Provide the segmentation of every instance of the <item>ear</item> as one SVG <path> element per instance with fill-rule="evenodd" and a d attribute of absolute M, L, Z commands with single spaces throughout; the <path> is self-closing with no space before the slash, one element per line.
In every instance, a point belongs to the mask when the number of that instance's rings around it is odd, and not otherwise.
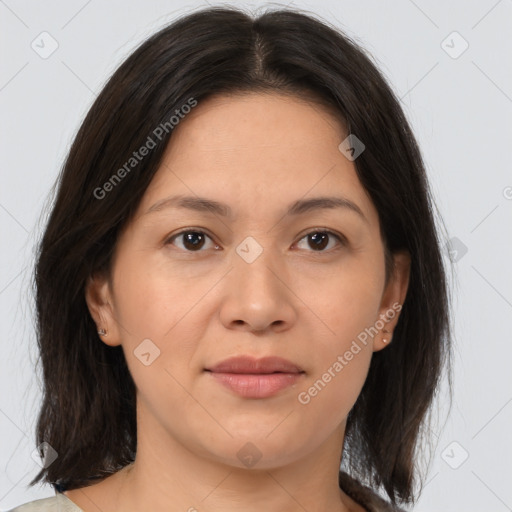
<path fill-rule="evenodd" d="M 121 344 L 119 325 L 115 318 L 114 303 L 110 284 L 107 276 L 101 274 L 97 274 L 93 276 L 90 276 L 86 284 L 85 291 L 85 298 L 91 315 L 96 324 L 97 331 L 103 330 L 106 331 L 103 335 L 98 334 L 99 338 L 106 344 L 110 346 L 116 346 Z"/>
<path fill-rule="evenodd" d="M 406 297 L 409 283 L 411 258 L 408 251 L 399 251 L 393 254 L 393 264 L 390 276 L 382 297 L 378 318 L 376 319 L 375 326 L 378 331 L 373 342 L 373 350 L 378 351 L 384 348 L 391 342 L 394 330 L 398 322 L 401 310 Z"/>

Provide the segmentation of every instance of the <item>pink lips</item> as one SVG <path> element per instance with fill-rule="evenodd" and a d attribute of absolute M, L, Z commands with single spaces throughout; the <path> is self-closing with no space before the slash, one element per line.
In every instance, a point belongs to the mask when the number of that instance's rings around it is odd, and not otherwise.
<path fill-rule="evenodd" d="M 298 366 L 285 359 L 277 357 L 268 357 L 257 359 L 247 356 L 241 356 L 228 359 L 216 365 L 206 369 L 217 381 L 241 396 L 247 398 L 264 398 L 272 396 L 301 379 L 305 372 Z"/>

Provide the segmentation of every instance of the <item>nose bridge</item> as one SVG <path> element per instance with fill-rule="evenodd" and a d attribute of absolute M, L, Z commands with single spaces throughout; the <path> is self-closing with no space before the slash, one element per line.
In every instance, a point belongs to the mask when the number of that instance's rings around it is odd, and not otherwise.
<path fill-rule="evenodd" d="M 294 317 L 293 294 L 287 289 L 285 276 L 280 276 L 284 271 L 284 266 L 272 252 L 271 248 L 265 248 L 253 237 L 249 236 L 236 247 L 232 262 L 232 270 L 229 274 L 229 285 L 227 289 L 221 315 L 225 325 L 239 325 L 241 322 L 248 325 L 252 330 L 263 330 L 273 324 L 289 326 Z"/>
<path fill-rule="evenodd" d="M 272 295 L 279 294 L 282 284 L 276 276 L 281 272 L 283 268 L 278 259 L 272 252 L 272 246 L 263 247 L 254 236 L 247 236 L 236 248 L 234 258 L 235 273 L 237 282 L 246 290 L 254 292 L 259 291 Z"/>

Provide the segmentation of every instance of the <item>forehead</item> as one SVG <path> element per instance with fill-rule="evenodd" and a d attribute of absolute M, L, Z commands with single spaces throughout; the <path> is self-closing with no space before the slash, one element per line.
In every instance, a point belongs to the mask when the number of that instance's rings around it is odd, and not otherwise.
<path fill-rule="evenodd" d="M 202 102 L 175 127 L 167 152 L 172 152 L 172 147 L 185 144 L 189 147 L 195 147 L 205 152 L 244 151 L 244 154 L 258 154 L 261 148 L 277 153 L 280 147 L 284 150 L 295 149 L 300 153 L 300 147 L 317 145 L 323 141 L 328 144 L 339 139 L 344 135 L 345 129 L 342 120 L 338 118 L 325 107 L 305 98 L 275 93 L 238 93 L 240 94 L 214 96 Z"/>
<path fill-rule="evenodd" d="M 370 219 L 373 214 L 371 201 L 359 181 L 353 164 L 337 148 L 347 135 L 343 122 L 325 107 L 309 100 L 288 95 L 250 93 L 244 94 L 215 96 L 199 103 L 174 129 L 160 167 L 147 190 L 140 207 L 145 210 L 156 201 L 172 193 L 212 197 L 236 207 L 251 206 L 253 216 L 259 208 L 271 209 L 273 204 L 288 204 L 301 197 L 331 194 L 336 191 L 356 202 Z"/>

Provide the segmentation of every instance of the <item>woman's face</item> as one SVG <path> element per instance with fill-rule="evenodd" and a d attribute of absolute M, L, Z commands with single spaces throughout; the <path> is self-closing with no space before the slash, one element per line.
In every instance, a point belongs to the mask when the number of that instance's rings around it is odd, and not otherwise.
<path fill-rule="evenodd" d="M 137 389 L 137 406 L 145 436 L 169 445 L 177 443 L 196 455 L 238 467 L 270 468 L 292 463 L 319 450 L 341 449 L 345 420 L 364 384 L 373 351 L 384 348 L 382 329 L 387 311 L 392 319 L 383 329 L 393 330 L 407 287 L 408 261 L 404 254 L 397 258 L 397 270 L 385 287 L 385 262 L 377 212 L 357 177 L 354 163 L 337 148 L 347 135 L 342 125 L 321 107 L 275 93 L 215 97 L 200 103 L 176 125 L 161 166 L 144 196 L 136 214 L 119 238 L 110 282 L 98 278 L 87 287 L 88 306 L 99 327 L 109 330 L 103 341 L 111 346 L 121 344 Z M 241 355 L 253 358 L 281 357 L 293 363 L 300 373 L 250 375 L 241 367 L 217 373 L 208 370 L 226 359 Z"/>

